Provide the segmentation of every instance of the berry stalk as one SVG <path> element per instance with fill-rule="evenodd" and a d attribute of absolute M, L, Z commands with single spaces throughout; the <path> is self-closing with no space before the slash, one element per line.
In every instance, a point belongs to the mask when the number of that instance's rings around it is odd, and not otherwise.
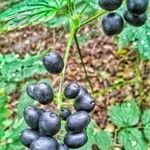
<path fill-rule="evenodd" d="M 73 28 L 70 34 L 70 36 L 67 43 L 67 46 L 64 58 L 64 68 L 60 77 L 59 91 L 58 94 L 57 100 L 58 110 L 60 110 L 63 104 L 62 103 L 63 93 L 62 95 L 63 91 L 63 87 L 65 75 L 67 64 L 70 52 L 70 49 L 74 38 L 74 34 L 75 32 L 74 28 Z"/>
<path fill-rule="evenodd" d="M 93 21 L 106 13 L 108 11 L 102 10 L 100 11 L 94 16 L 90 18 L 81 24 L 79 28 L 78 29 L 82 28 L 83 27 Z"/>

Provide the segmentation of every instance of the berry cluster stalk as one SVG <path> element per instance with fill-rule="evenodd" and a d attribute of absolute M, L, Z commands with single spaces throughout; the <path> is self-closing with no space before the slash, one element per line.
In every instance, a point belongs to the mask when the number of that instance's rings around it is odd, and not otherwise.
<path fill-rule="evenodd" d="M 104 10 L 99 11 L 95 16 L 94 16 L 90 18 L 84 22 L 80 25 L 79 29 L 83 27 L 91 22 L 95 20 L 106 13 L 106 11 Z"/>
<path fill-rule="evenodd" d="M 63 91 L 63 87 L 65 75 L 67 64 L 70 52 L 72 41 L 73 43 L 74 33 L 75 33 L 74 29 L 73 29 L 70 34 L 70 36 L 68 40 L 67 47 L 65 52 L 64 61 L 64 68 L 62 73 L 60 77 L 59 94 L 58 92 L 58 94 L 57 101 L 58 109 L 59 111 L 62 106 Z"/>

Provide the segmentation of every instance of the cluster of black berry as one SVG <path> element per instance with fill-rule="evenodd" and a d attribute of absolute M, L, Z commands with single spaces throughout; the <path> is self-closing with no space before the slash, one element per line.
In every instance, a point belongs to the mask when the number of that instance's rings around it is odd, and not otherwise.
<path fill-rule="evenodd" d="M 122 16 L 116 12 L 111 12 L 106 15 L 102 20 L 102 27 L 105 34 L 109 36 L 115 35 L 121 33 L 123 29 L 124 25 L 124 21 L 125 20 L 128 23 L 133 26 L 139 27 L 145 24 L 145 23 L 147 19 L 147 14 L 146 12 L 148 7 L 149 1 L 150 0 L 126 0 L 126 4 L 127 8 L 124 12 L 123 14 L 123 17 Z M 124 0 L 99 0 L 99 6 L 103 9 L 109 11 L 113 11 L 117 9 L 122 5 L 123 1 Z M 124 16 L 124 19 L 123 21 L 123 19 Z"/>
<path fill-rule="evenodd" d="M 62 108 L 58 113 L 58 114 L 31 106 L 26 107 L 24 111 L 24 118 L 29 128 L 25 129 L 21 132 L 20 139 L 23 145 L 27 147 L 32 150 L 69 150 L 69 148 L 75 149 L 83 146 L 87 142 L 88 138 L 86 133 L 86 129 L 90 121 L 90 117 L 88 113 L 94 109 L 95 105 L 94 99 L 90 95 L 86 89 L 75 82 L 72 82 L 65 87 L 64 92 L 64 96 L 68 99 L 74 99 L 74 108 L 76 112 L 72 112 L 67 108 Z M 40 83 L 29 84 L 26 90 L 28 95 L 33 99 L 44 105 L 48 104 L 52 102 L 54 98 L 54 94 L 53 90 L 50 85 L 44 82 Z M 53 74 L 57 74 L 61 72 L 64 67 L 64 63 L 62 57 L 56 52 L 51 52 L 43 58 L 43 63 L 45 67 L 49 72 Z M 64 138 L 64 144 L 56 140 L 55 135 L 60 131 L 61 127 L 61 120 L 66 120 L 66 129 L 67 133 Z"/>

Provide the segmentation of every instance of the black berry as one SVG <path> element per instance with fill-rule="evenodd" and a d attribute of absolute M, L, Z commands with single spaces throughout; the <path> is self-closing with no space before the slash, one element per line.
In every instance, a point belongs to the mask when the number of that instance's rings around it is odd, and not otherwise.
<path fill-rule="evenodd" d="M 64 109 L 61 109 L 60 113 L 60 117 L 64 120 L 65 120 L 71 115 L 71 111 L 67 108 L 62 108 Z"/>
<path fill-rule="evenodd" d="M 66 123 L 66 128 L 67 130 L 72 132 L 73 133 L 78 133 L 82 131 L 87 127 L 90 122 L 90 117 L 88 113 L 84 111 L 78 111 L 80 112 L 76 112 L 68 117 Z"/>
<path fill-rule="evenodd" d="M 124 0 L 99 0 L 99 5 L 102 9 L 110 11 L 113 11 L 119 8 L 121 5 L 123 1 Z"/>
<path fill-rule="evenodd" d="M 127 3 L 127 7 L 130 12 L 134 14 L 138 14 L 139 15 L 145 13 L 148 7 L 149 1 L 150 0 L 127 0 L 126 3 Z"/>
<path fill-rule="evenodd" d="M 36 84 L 34 83 L 30 84 L 29 84 L 26 89 L 26 91 L 29 97 L 32 97 L 30 98 L 35 99 L 34 92 L 34 88 Z"/>
<path fill-rule="evenodd" d="M 113 13 L 110 13 L 103 17 L 102 22 L 102 26 L 103 30 L 106 35 L 111 36 L 121 33 L 122 29 L 123 31 L 124 23 L 123 19 L 118 13 L 114 12 L 111 12 Z"/>
<path fill-rule="evenodd" d="M 43 63 L 48 72 L 52 73 L 53 74 L 57 74 L 61 73 L 64 67 L 64 63 L 62 58 L 60 54 L 56 52 L 50 52 L 48 55 L 43 58 Z"/>
<path fill-rule="evenodd" d="M 65 87 L 64 94 L 66 98 L 71 99 L 76 98 L 78 95 L 80 90 L 80 86 L 77 84 L 79 83 L 73 82 L 69 84 Z"/>
<path fill-rule="evenodd" d="M 62 144 L 58 144 L 58 146 L 57 150 L 68 150 L 70 149 L 66 146 L 68 145 Z"/>
<path fill-rule="evenodd" d="M 83 95 L 78 96 L 75 101 L 74 103 L 74 107 L 76 111 L 83 111 L 90 112 L 94 109 L 95 105 L 95 100 L 88 94 L 83 94 L 85 95 L 81 94 Z"/>
<path fill-rule="evenodd" d="M 75 98 L 77 98 L 82 95 L 84 94 L 88 94 L 88 91 L 82 86 L 80 86 L 80 90 L 78 96 Z"/>
<path fill-rule="evenodd" d="M 29 106 L 25 108 L 24 111 L 24 117 L 25 121 L 29 127 L 35 130 L 37 130 L 39 128 L 38 125 L 39 119 L 42 113 L 39 109 L 38 109 L 35 107 Z"/>
<path fill-rule="evenodd" d="M 127 9 L 124 13 L 124 18 L 126 21 L 128 23 L 133 26 L 139 27 L 145 24 L 145 23 L 147 19 L 147 14 L 145 13 L 141 15 L 135 15 L 131 14 Z"/>
<path fill-rule="evenodd" d="M 39 126 L 40 132 L 44 134 L 45 135 L 53 136 L 54 135 L 58 133 L 60 129 L 61 125 L 61 121 L 59 117 L 59 115 L 58 117 L 55 113 L 51 112 L 46 112 L 42 114 L 39 120 Z"/>
<path fill-rule="evenodd" d="M 33 141 L 39 138 L 39 133 L 33 130 L 29 129 L 25 129 L 21 132 L 20 139 L 21 143 L 25 146 L 29 148 Z"/>
<path fill-rule="evenodd" d="M 54 138 L 46 137 L 41 137 L 37 139 L 36 139 L 31 145 L 30 149 L 33 150 L 57 150 L 57 144 L 58 144 L 56 140 Z"/>
<path fill-rule="evenodd" d="M 47 104 L 51 103 L 53 99 L 54 95 L 53 90 L 50 86 L 51 85 L 46 84 L 48 83 L 43 82 L 41 83 L 36 84 L 35 88 L 34 89 L 35 98 L 42 104 L 46 105 Z"/>
<path fill-rule="evenodd" d="M 70 133 L 70 132 L 66 134 L 65 138 L 64 139 L 64 143 L 70 148 L 74 149 L 79 148 L 86 144 L 88 139 L 86 132 L 83 131 L 83 132 L 75 134 Z"/>

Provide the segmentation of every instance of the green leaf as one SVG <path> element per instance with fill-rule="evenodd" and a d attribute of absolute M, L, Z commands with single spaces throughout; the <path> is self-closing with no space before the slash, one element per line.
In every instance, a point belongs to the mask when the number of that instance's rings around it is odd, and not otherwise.
<path fill-rule="evenodd" d="M 82 147 L 76 150 L 90 150 L 92 149 L 92 145 L 95 144 L 102 150 L 108 150 L 112 149 L 113 145 L 112 141 L 112 137 L 110 133 L 103 131 L 98 130 L 100 129 L 96 129 L 95 123 L 93 122 L 92 121 L 88 127 L 87 131 L 88 137 L 88 141 L 85 146 Z"/>
<path fill-rule="evenodd" d="M 14 54 L 2 55 L 0 58 L 0 76 L 3 80 L 2 81 L 6 82 L 6 81 L 10 83 L 11 81 L 13 84 L 18 82 L 19 81 L 23 81 L 23 80 L 31 77 L 35 75 L 36 74 L 42 74 L 46 72 L 46 71 L 43 65 L 41 60 L 41 56 L 39 54 L 34 56 L 28 55 L 28 54 L 22 59 L 17 57 L 19 56 L 17 55 L 13 53 Z M 15 85 L 11 85 L 13 86 L 9 87 L 10 91 L 11 92 Z"/>
<path fill-rule="evenodd" d="M 128 129 L 123 129 L 119 132 L 118 136 L 119 142 L 120 143 L 124 146 L 125 150 L 147 150 L 148 148 L 148 144 L 145 140 L 141 132 L 142 131 L 137 130 L 139 129 L 133 128 L 126 128 Z"/>
<path fill-rule="evenodd" d="M 143 130 L 144 135 L 147 140 L 150 141 L 150 110 L 149 109 L 145 111 L 144 112 L 142 115 L 142 123 L 144 127 Z"/>
<path fill-rule="evenodd" d="M 122 47 L 126 47 L 130 44 L 132 43 L 135 49 L 138 53 L 141 59 L 144 60 L 150 60 L 150 19 L 147 19 L 147 22 L 141 27 L 133 27 L 129 25 L 126 25 L 123 31 L 119 36 L 119 40 L 118 44 Z M 149 18 L 150 16 L 150 15 L 148 16 Z"/>
<path fill-rule="evenodd" d="M 9 116 L 10 118 L 10 112 L 7 107 L 8 106 L 6 106 L 8 101 L 8 97 L 4 89 L 0 89 L 0 139 L 4 136 L 5 132 L 5 130 L 8 126 L 9 128 L 8 121 L 7 123 Z"/>
<path fill-rule="evenodd" d="M 3 120 L 4 122 L 5 120 L 10 114 L 10 113 L 6 106 L 8 101 L 8 95 L 7 97 L 6 93 L 4 89 L 0 89 L 0 128 L 1 128 L 3 124 Z"/>
<path fill-rule="evenodd" d="M 96 142 L 100 149 L 103 150 L 108 150 L 112 149 L 113 145 L 112 147 L 113 144 L 112 139 L 112 135 L 109 133 L 104 131 L 99 131 L 96 135 L 95 139 L 96 137 Z"/>
<path fill-rule="evenodd" d="M 3 150 L 11 150 L 9 149 L 14 150 L 23 150 L 24 146 L 21 144 L 19 136 L 20 136 L 21 131 L 25 128 L 26 128 L 26 126 L 24 120 L 25 119 L 20 119 L 16 118 L 15 120 L 8 130 L 5 131 L 5 135 L 3 136 L 1 140 L 6 142 L 7 143 L 9 144 L 5 144 Z"/>
<path fill-rule="evenodd" d="M 133 126 L 137 124 L 139 120 L 140 116 L 140 110 L 135 101 L 136 100 L 133 100 L 129 101 L 120 105 L 118 104 L 114 106 L 111 106 L 111 107 L 108 112 L 108 114 L 112 122 L 119 127 Z"/>
<path fill-rule="evenodd" d="M 67 2 L 63 0 L 24 0 L 10 8 L 4 12 L 0 14 L 0 22 L 5 22 L 5 24 L 3 28 L 3 30 L 11 30 L 17 28 L 21 28 L 30 25 L 35 25 L 40 23 L 45 22 L 53 18 L 63 5 L 63 4 Z"/>
<path fill-rule="evenodd" d="M 89 1 L 91 6 L 96 9 L 99 9 L 98 0 L 87 0 Z"/>
<path fill-rule="evenodd" d="M 6 89 L 7 96 L 8 95 L 9 95 L 13 93 L 16 89 L 16 86 L 18 86 L 14 83 L 6 83 L 5 81 L 1 81 L 0 83 L 0 87 L 4 87 L 2 88 Z"/>

